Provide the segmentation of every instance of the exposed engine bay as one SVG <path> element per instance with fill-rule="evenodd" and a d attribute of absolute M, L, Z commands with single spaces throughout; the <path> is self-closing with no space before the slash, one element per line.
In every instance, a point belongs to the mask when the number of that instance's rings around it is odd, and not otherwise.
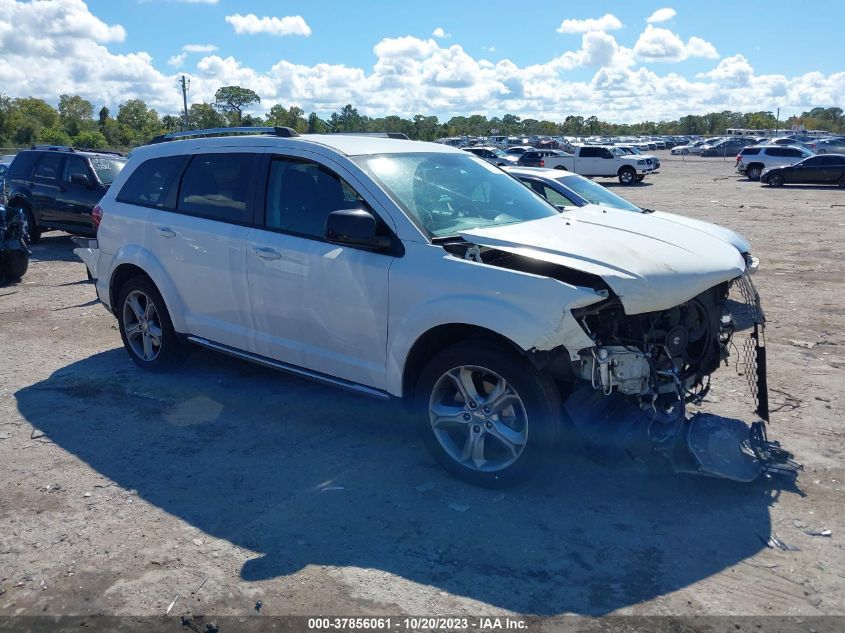
<path fill-rule="evenodd" d="M 462 243 L 443 244 L 447 251 L 473 261 L 547 276 L 575 285 L 591 288 L 607 298 L 571 313 L 596 346 L 584 349 L 563 373 L 557 368 L 557 379 L 575 379 L 575 388 L 566 403 L 566 409 L 576 426 L 591 442 L 624 444 L 627 454 L 633 446 L 659 451 L 671 461 L 676 471 L 750 481 L 767 472 L 794 474 L 800 467 L 778 443 L 767 440 L 765 424 L 769 418 L 766 376 L 765 319 L 758 294 L 747 273 L 718 284 L 679 305 L 665 310 L 627 315 L 622 300 L 597 276 L 532 258 Z M 754 411 L 760 419 L 748 426 L 745 422 L 702 412 L 687 416 L 687 404 L 700 405 L 710 389 L 710 375 L 735 354 L 736 370 L 747 378 Z"/>

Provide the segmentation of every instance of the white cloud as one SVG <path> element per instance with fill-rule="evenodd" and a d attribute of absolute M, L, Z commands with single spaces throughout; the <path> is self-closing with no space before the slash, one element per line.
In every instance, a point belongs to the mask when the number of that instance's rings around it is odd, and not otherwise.
<path fill-rule="evenodd" d="M 201 53 L 214 52 L 219 48 L 217 46 L 209 44 L 187 44 L 182 47 L 182 51 L 188 53 Z"/>
<path fill-rule="evenodd" d="M 478 113 L 496 117 L 508 112 L 524 117 L 562 121 L 568 114 L 596 115 L 605 120 L 624 122 L 675 119 L 686 114 L 726 110 L 754 111 L 782 107 L 782 115 L 824 104 L 845 103 L 845 72 L 826 74 L 813 72 L 798 76 L 758 75 L 744 55 L 725 57 L 709 71 L 692 78 L 637 65 L 645 62 L 634 49 L 621 44 L 609 33 L 595 30 L 582 33 L 580 46 L 537 64 L 520 66 L 507 59 L 493 61 L 472 55 L 457 44 L 447 46 L 433 38 L 396 37 L 374 42 L 372 63 L 359 66 L 319 63 L 312 65 L 296 64 L 282 58 L 270 68 L 253 69 L 238 59 L 208 52 L 190 73 L 174 68 L 142 51 L 117 54 L 108 49 L 111 42 L 122 41 L 126 33 L 120 25 L 108 25 L 91 14 L 83 0 L 53 0 L 49 2 L 0 1 L 0 86 L 13 97 L 33 95 L 55 104 L 59 94 L 78 94 L 115 112 L 119 103 L 140 97 L 161 114 L 177 114 L 182 106 L 176 78 L 183 72 L 191 75 L 191 102 L 211 102 L 220 85 L 239 85 L 255 90 L 262 99 L 255 112 L 263 113 L 275 104 L 296 105 L 325 117 L 349 102 L 369 116 L 435 114 L 441 118 Z M 657 59 L 682 55 L 676 41 L 664 37 L 672 46 L 646 48 Z M 683 55 L 711 55 L 705 41 L 690 40 L 683 44 Z M 187 56 L 208 44 L 189 44 L 175 56 L 183 65 Z M 593 77 L 580 79 L 587 68 Z"/>
<path fill-rule="evenodd" d="M 646 20 L 649 24 L 665 22 L 670 20 L 676 16 L 677 14 L 675 10 L 671 8 L 662 8 L 653 12 Z"/>
<path fill-rule="evenodd" d="M 442 27 L 437 27 L 432 31 L 432 36 L 441 39 L 451 38 L 451 33 L 446 33 Z"/>
<path fill-rule="evenodd" d="M 263 33 L 277 36 L 298 35 L 309 37 L 312 32 L 310 27 L 300 15 L 292 16 L 286 16 L 281 18 L 265 16 L 260 18 L 252 13 L 245 15 L 237 14 L 226 16 L 225 21 L 233 26 L 236 34 L 256 34 Z"/>
<path fill-rule="evenodd" d="M 187 57 L 186 53 L 182 53 L 177 55 L 172 56 L 168 59 L 166 63 L 171 66 L 178 67 L 182 65 Z"/>
<path fill-rule="evenodd" d="M 702 38 L 694 36 L 690 38 L 686 44 L 682 41 L 678 35 L 667 29 L 648 25 L 640 35 L 633 48 L 634 54 L 639 61 L 646 62 L 679 62 L 691 57 L 718 58 L 719 54 L 713 45 Z"/>
<path fill-rule="evenodd" d="M 690 57 L 701 57 L 713 59 L 718 59 L 719 55 L 714 46 L 710 43 L 698 37 L 694 36 L 689 38 L 686 46 L 687 52 Z"/>
<path fill-rule="evenodd" d="M 582 20 L 574 19 L 564 19 L 556 32 L 563 33 L 584 33 L 590 31 L 601 31 L 616 30 L 622 28 L 622 22 L 615 16 L 609 13 L 597 19 L 586 19 Z"/>
<path fill-rule="evenodd" d="M 481 49 L 487 52 L 492 53 L 496 52 L 496 47 L 492 45 L 490 46 L 482 46 Z"/>

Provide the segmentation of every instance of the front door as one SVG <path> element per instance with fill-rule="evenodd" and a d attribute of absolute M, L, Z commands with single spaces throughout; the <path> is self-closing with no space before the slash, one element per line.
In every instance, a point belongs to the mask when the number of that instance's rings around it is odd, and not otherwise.
<path fill-rule="evenodd" d="M 57 209 L 57 220 L 70 228 L 77 228 L 84 231 L 93 231 L 93 226 L 91 218 L 91 211 L 103 195 L 103 191 L 97 188 L 97 181 L 83 158 L 71 155 L 66 158 L 61 178 L 61 184 L 56 203 Z M 81 183 L 74 176 L 87 178 L 88 184 Z"/>
<path fill-rule="evenodd" d="M 250 231 L 246 241 L 247 266 L 257 353 L 314 371 L 381 389 L 386 385 L 385 375 L 388 307 L 388 274 L 394 256 L 327 242 L 324 237 L 326 216 L 332 211 L 353 208 L 374 208 L 359 193 L 361 189 L 350 175 L 338 167 L 294 156 L 273 156 L 269 162 L 264 226 Z"/>

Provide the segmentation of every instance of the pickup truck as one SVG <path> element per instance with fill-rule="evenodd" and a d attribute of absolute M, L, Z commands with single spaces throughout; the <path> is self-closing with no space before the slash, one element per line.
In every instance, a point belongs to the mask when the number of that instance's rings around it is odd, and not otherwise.
<path fill-rule="evenodd" d="M 619 148 L 604 146 L 595 146 L 589 145 L 575 148 L 575 152 L 570 156 L 551 156 L 544 159 L 544 167 L 570 171 L 587 177 L 618 177 L 620 183 L 624 185 L 631 185 L 644 179 L 646 175 L 653 171 L 653 164 L 639 156 L 627 154 Z"/>

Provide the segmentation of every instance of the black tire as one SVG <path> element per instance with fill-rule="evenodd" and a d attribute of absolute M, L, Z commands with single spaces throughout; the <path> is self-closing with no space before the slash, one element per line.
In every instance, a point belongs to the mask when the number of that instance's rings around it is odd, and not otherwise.
<path fill-rule="evenodd" d="M 137 276 L 126 281 L 117 293 L 118 299 L 115 310 L 118 320 L 119 330 L 125 347 L 129 355 L 138 366 L 148 371 L 159 372 L 171 370 L 183 362 L 187 354 L 187 346 L 175 332 L 163 298 L 151 280 L 144 276 Z M 133 293 L 139 293 L 151 300 L 156 314 L 150 318 L 144 330 L 147 334 L 140 334 L 143 340 L 156 328 L 160 334 L 158 338 L 160 342 L 156 350 L 156 345 L 151 343 L 150 348 L 154 355 L 146 360 L 136 351 L 137 341 L 131 343 L 127 333 L 127 310 L 135 313 L 127 302 Z M 146 309 L 146 302 L 141 307 Z M 141 348 L 146 346 L 141 342 Z"/>
<path fill-rule="evenodd" d="M 40 241 L 42 234 L 42 229 L 38 225 L 32 210 L 27 206 L 23 205 L 21 206 L 12 207 L 15 209 L 21 208 L 23 210 L 27 225 L 26 230 L 27 236 L 27 242 L 30 244 L 36 244 Z"/>
<path fill-rule="evenodd" d="M 768 176 L 767 184 L 772 187 L 782 187 L 784 184 L 784 179 L 782 175 L 777 174 L 773 174 Z"/>
<path fill-rule="evenodd" d="M 689 154 L 689 150 L 687 149 L 683 149 L 681 153 L 683 154 L 681 155 L 687 155 Z"/>
<path fill-rule="evenodd" d="M 827 150 L 825 149 L 819 149 L 817 153 L 820 154 L 826 154 L 827 152 Z"/>
<path fill-rule="evenodd" d="M 754 181 L 758 181 L 762 172 L 762 168 L 758 165 L 750 165 L 746 170 L 746 176 L 749 180 Z"/>
<path fill-rule="evenodd" d="M 5 276 L 6 281 L 16 281 L 22 278 L 28 269 L 29 259 L 29 255 L 27 251 L 19 250 L 8 250 L 3 257 L 5 269 L 0 277 Z"/>
<path fill-rule="evenodd" d="M 567 168 L 561 165 L 559 165 L 554 168 L 555 169 L 563 171 L 568 171 Z"/>
<path fill-rule="evenodd" d="M 474 485 L 491 488 L 507 487 L 528 479 L 546 462 L 561 433 L 562 399 L 554 381 L 537 371 L 525 358 L 501 344 L 483 339 L 474 339 L 442 349 L 424 367 L 417 382 L 414 401 L 415 413 L 426 446 L 438 462 L 452 475 Z M 479 377 L 497 374 L 517 396 L 518 403 L 501 411 L 510 411 L 513 418 L 521 418 L 521 423 L 513 427 L 514 421 L 504 421 L 502 413 L 483 413 L 484 401 L 464 403 L 462 398 L 452 404 L 460 409 L 462 418 L 470 417 L 465 425 L 459 423 L 439 432 L 441 438 L 446 434 L 446 440 L 439 439 L 432 422 L 430 407 L 443 393 L 441 385 L 454 388 L 447 375 L 461 367 L 472 367 L 480 372 L 473 374 L 479 394 L 488 385 Z M 470 457 L 463 462 L 452 456 L 444 444 L 449 444 L 456 453 L 457 445 L 463 443 L 463 453 L 467 452 L 470 432 L 484 435 L 481 452 L 485 458 L 489 454 L 495 457 L 505 445 L 495 440 L 501 424 L 507 424 L 507 430 L 524 434 L 520 450 L 507 458 L 500 469 L 485 470 L 469 465 Z M 457 438 L 453 443 L 449 428 L 453 430 Z M 523 412 L 521 416 L 516 413 L 517 408 Z"/>
<path fill-rule="evenodd" d="M 637 175 L 635 170 L 631 167 L 621 167 L 618 173 L 618 179 L 621 184 L 630 186 L 637 182 Z"/>
<path fill-rule="evenodd" d="M 845 188 L 845 175 L 844 175 L 839 179 L 838 184 L 838 186 L 841 188 Z"/>

